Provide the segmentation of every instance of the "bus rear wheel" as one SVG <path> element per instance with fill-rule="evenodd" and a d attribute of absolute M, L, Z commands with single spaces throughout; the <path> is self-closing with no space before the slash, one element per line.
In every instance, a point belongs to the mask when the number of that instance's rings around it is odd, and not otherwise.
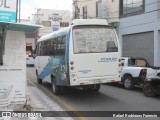
<path fill-rule="evenodd" d="M 61 86 L 56 85 L 56 79 L 52 77 L 51 80 L 53 93 L 56 95 L 60 95 L 61 93 Z"/>
<path fill-rule="evenodd" d="M 99 91 L 100 89 L 100 84 L 96 84 L 95 86 L 94 84 L 93 90 L 95 91 Z"/>

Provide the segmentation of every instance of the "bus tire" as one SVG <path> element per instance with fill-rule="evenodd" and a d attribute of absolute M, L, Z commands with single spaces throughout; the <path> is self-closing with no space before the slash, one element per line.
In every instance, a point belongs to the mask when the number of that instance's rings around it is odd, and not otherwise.
<path fill-rule="evenodd" d="M 61 86 L 56 85 L 56 79 L 53 77 L 51 77 L 51 81 L 53 93 L 56 95 L 60 95 L 61 93 Z"/>
<path fill-rule="evenodd" d="M 39 79 L 37 75 L 37 82 L 38 84 L 42 84 L 42 79 Z"/>
<path fill-rule="evenodd" d="M 153 87 L 150 83 L 146 83 L 146 85 L 145 83 L 143 87 L 143 91 L 145 95 L 145 96 L 149 97 L 153 97 L 157 94 L 156 93 Z"/>
<path fill-rule="evenodd" d="M 38 84 L 42 84 L 42 79 L 39 79 L 38 76 L 38 71 L 36 70 L 37 82 Z"/>
<path fill-rule="evenodd" d="M 100 89 L 100 84 L 97 84 L 95 85 L 93 90 L 95 91 L 99 91 Z"/>

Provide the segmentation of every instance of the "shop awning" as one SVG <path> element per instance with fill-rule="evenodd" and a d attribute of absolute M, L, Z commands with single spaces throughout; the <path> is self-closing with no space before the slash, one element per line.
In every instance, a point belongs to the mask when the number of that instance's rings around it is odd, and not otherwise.
<path fill-rule="evenodd" d="M 0 22 L 0 29 L 7 28 L 7 30 L 21 31 L 28 32 L 33 32 L 37 30 L 38 28 L 43 27 L 41 25 L 29 24 L 16 23 L 4 22 Z"/>

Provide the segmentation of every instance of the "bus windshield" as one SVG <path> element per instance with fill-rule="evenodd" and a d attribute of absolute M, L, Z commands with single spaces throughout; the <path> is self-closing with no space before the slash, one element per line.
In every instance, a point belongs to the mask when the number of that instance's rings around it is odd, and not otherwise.
<path fill-rule="evenodd" d="M 75 26 L 73 29 L 73 36 L 74 52 L 75 54 L 86 53 L 97 53 L 114 52 L 118 52 L 118 47 L 117 39 L 116 35 L 114 31 L 111 27 L 105 26 Z"/>

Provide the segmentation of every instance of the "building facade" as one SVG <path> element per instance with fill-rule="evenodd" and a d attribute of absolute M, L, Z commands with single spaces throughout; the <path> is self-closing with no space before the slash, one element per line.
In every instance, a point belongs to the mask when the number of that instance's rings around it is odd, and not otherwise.
<path fill-rule="evenodd" d="M 38 30 L 34 32 L 36 33 L 26 33 L 26 53 L 29 54 L 31 53 L 32 54 L 35 49 L 37 40 L 44 35 L 48 34 L 54 31 L 58 31 L 56 30 L 69 26 L 70 20 L 71 22 L 70 11 L 60 10 L 44 9 L 38 9 L 36 13 L 34 15 L 33 13 L 33 18 L 31 19 L 25 20 L 21 20 L 21 23 L 25 23 L 41 25 L 44 27 L 38 29 Z"/>
<path fill-rule="evenodd" d="M 122 48 L 122 52 L 123 56 L 143 57 L 147 59 L 147 60 L 151 65 L 155 65 L 160 66 L 160 10 L 159 12 L 160 6 L 160 0 L 120 0 L 120 20 L 119 37 L 121 42 Z"/>
<path fill-rule="evenodd" d="M 73 16 L 74 18 L 89 19 L 95 18 L 104 19 L 108 19 L 106 20 L 110 23 L 115 22 L 119 22 L 119 0 L 85 0 L 87 1 L 81 0 L 73 0 L 74 5 L 73 10 L 74 16 Z"/>
<path fill-rule="evenodd" d="M 71 19 L 70 15 L 70 11 L 60 10 L 44 9 L 38 9 L 36 13 L 33 16 L 32 22 L 39 25 L 43 25 L 44 27 L 51 28 L 52 31 L 55 31 L 64 27 L 70 26 L 69 25 Z"/>

